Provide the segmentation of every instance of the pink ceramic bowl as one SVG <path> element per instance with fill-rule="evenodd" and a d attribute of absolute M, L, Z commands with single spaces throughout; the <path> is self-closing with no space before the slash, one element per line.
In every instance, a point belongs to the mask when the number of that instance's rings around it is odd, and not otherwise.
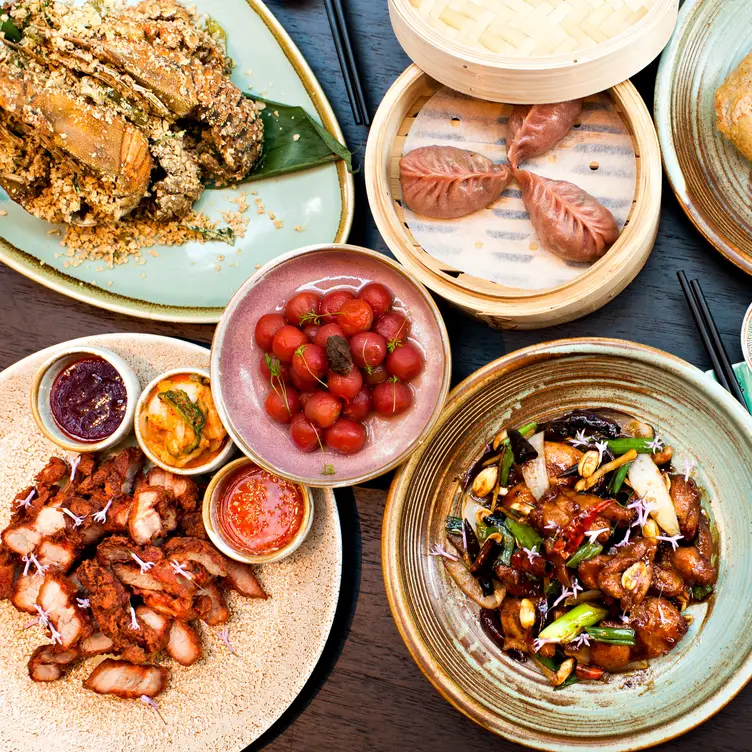
<path fill-rule="evenodd" d="M 450 382 L 451 358 L 447 332 L 441 314 L 426 289 L 400 265 L 380 253 L 349 245 L 322 245 L 307 247 L 275 259 L 255 273 L 232 298 L 219 323 L 212 343 L 211 374 L 214 399 L 221 418 L 234 442 L 247 456 L 266 469 L 298 483 L 315 487 L 337 487 L 357 484 L 378 476 L 401 464 L 414 451 L 436 422 L 446 399 Z M 254 341 L 255 322 L 265 313 L 282 311 L 285 301 L 301 290 L 312 289 L 323 293 L 333 288 L 348 287 L 354 291 L 371 281 L 378 281 L 388 286 L 395 295 L 395 308 L 408 314 L 412 323 L 411 341 L 422 349 L 425 361 L 424 371 L 411 382 L 414 400 L 410 410 L 387 420 L 373 415 L 366 420 L 368 438 L 365 447 L 355 455 L 341 455 L 329 449 L 306 454 L 295 447 L 289 435 L 289 427 L 272 421 L 265 412 L 264 401 L 271 388 L 259 371 L 264 353 Z M 324 474 L 324 466 L 334 467 L 334 474 Z"/>

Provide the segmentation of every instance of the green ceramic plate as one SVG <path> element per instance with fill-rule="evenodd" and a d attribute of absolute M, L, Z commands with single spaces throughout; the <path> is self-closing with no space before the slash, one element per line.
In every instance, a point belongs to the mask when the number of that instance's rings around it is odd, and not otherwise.
<path fill-rule="evenodd" d="M 341 161 L 296 174 L 249 184 L 248 191 L 258 191 L 258 196 L 249 196 L 251 221 L 245 237 L 233 247 L 223 243 L 191 244 L 169 248 L 155 246 L 156 256 L 144 251 L 145 265 L 130 262 L 117 268 L 98 271 L 104 264 L 90 260 L 75 268 L 66 267 L 59 237 L 48 235 L 53 226 L 34 218 L 0 191 L 0 207 L 8 213 L 0 218 L 0 260 L 26 276 L 61 293 L 103 308 L 145 318 L 196 323 L 216 323 L 229 299 L 259 265 L 303 245 L 346 241 L 353 216 L 353 182 Z M 343 137 L 335 116 L 313 73 L 287 34 L 260 0 L 190 0 L 200 11 L 208 13 L 227 31 L 229 54 L 237 63 L 232 79 L 242 90 L 250 90 L 274 100 L 302 106 L 315 115 L 341 141 Z M 205 192 L 197 206 L 210 216 L 219 218 L 219 212 L 238 209 L 227 200 L 238 195 L 238 189 Z M 259 197 L 284 225 L 278 230 L 267 215 L 257 215 L 252 199 Z"/>

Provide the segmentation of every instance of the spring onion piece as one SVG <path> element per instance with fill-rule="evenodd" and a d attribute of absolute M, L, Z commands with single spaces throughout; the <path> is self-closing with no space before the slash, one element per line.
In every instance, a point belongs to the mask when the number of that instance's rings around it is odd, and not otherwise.
<path fill-rule="evenodd" d="M 505 523 L 508 530 L 513 535 L 520 547 L 531 550 L 536 546 L 541 547 L 543 540 L 536 530 L 528 525 L 516 521 L 508 518 Z"/>
<path fill-rule="evenodd" d="M 713 585 L 708 585 L 706 586 L 694 586 L 691 588 L 692 598 L 697 601 L 701 601 L 708 597 L 714 590 Z"/>
<path fill-rule="evenodd" d="M 559 581 L 554 579 L 549 584 L 545 589 L 543 594 L 548 598 L 552 598 L 550 597 L 558 598 L 562 591 L 562 586 Z"/>
<path fill-rule="evenodd" d="M 462 533 L 462 518 L 454 516 L 448 516 L 446 519 L 445 528 L 446 532 L 461 535 Z"/>
<path fill-rule="evenodd" d="M 15 24 L 9 19 L 0 24 L 0 31 L 4 33 L 5 38 L 15 43 L 21 41 L 22 36 L 21 32 Z"/>
<path fill-rule="evenodd" d="M 576 568 L 579 564 L 600 554 L 603 549 L 602 545 L 596 542 L 591 543 L 586 543 L 582 544 L 566 563 L 566 566 L 570 568 Z"/>
<path fill-rule="evenodd" d="M 526 484 L 537 501 L 540 500 L 545 492 L 549 487 L 549 480 L 546 467 L 545 454 L 545 440 L 543 431 L 533 435 L 529 441 L 530 445 L 537 451 L 537 458 L 533 459 L 521 466 L 523 477 Z"/>
<path fill-rule="evenodd" d="M 509 446 L 505 446 L 503 457 L 501 462 L 500 477 L 500 485 L 503 487 L 507 487 L 510 473 L 514 460 L 513 454 Z"/>
<path fill-rule="evenodd" d="M 509 566 L 511 562 L 511 558 L 515 550 L 515 539 L 506 526 L 499 528 L 502 538 L 502 551 L 499 557 L 499 559 L 504 565 Z"/>
<path fill-rule="evenodd" d="M 608 440 L 606 442 L 610 451 L 616 456 L 624 454 L 633 449 L 639 454 L 653 454 L 655 450 L 655 440 L 648 438 L 621 438 Z"/>
<path fill-rule="evenodd" d="M 577 606 L 549 625 L 538 635 L 538 639 L 562 643 L 568 642 L 579 634 L 582 630 L 593 626 L 607 616 L 608 610 L 586 603 Z"/>
<path fill-rule="evenodd" d="M 615 495 L 619 493 L 626 478 L 629 471 L 630 463 L 623 465 L 617 469 L 612 477 L 609 487 L 609 492 Z"/>
<path fill-rule="evenodd" d="M 487 524 L 487 520 L 491 517 L 486 517 L 486 521 L 476 523 L 476 534 L 481 545 L 483 545 L 488 538 L 492 535 L 497 534 L 503 538 L 505 533 L 509 535 L 508 531 L 504 528 L 491 524 Z"/>
<path fill-rule="evenodd" d="M 636 644 L 635 635 L 635 631 L 630 628 L 591 627 L 587 629 L 587 634 L 589 638 L 597 642 L 618 645 L 625 645 L 632 646 Z"/>
<path fill-rule="evenodd" d="M 629 482 L 637 495 L 650 505 L 650 514 L 664 531 L 670 536 L 680 535 L 679 523 L 673 503 L 664 481 L 662 474 L 650 456 L 641 453 L 631 464 L 628 472 Z"/>

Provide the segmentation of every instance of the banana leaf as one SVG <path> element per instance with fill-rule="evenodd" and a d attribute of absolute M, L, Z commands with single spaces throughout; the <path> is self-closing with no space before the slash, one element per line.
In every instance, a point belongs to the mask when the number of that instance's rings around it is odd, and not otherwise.
<path fill-rule="evenodd" d="M 305 170 L 341 159 L 345 162 L 348 171 L 352 172 L 352 155 L 345 145 L 338 141 L 302 107 L 283 104 L 244 92 L 245 97 L 261 104 L 260 114 L 264 124 L 264 145 L 261 160 L 253 171 L 243 182 L 260 180 Z"/>

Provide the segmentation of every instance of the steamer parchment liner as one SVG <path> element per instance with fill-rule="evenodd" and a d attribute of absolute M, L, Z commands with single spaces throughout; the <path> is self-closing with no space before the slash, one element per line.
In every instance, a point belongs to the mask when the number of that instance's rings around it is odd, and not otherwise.
<path fill-rule="evenodd" d="M 338 599 L 342 557 L 339 518 L 332 492 L 314 490 L 315 514 L 312 530 L 303 546 L 287 560 L 255 569 L 270 597 L 267 601 L 251 600 L 226 590 L 231 615 L 227 624 L 231 643 L 238 656 L 232 656 L 219 637 L 220 628 L 197 622 L 205 657 L 192 667 L 181 667 L 165 656 L 156 662 L 169 667 L 172 675 L 166 689 L 156 700 L 166 725 L 143 703 L 100 696 L 82 688 L 81 683 L 105 656 L 89 659 L 72 668 L 67 677 L 49 684 L 36 684 L 29 679 L 26 665 L 33 648 L 49 642 L 38 626 L 23 630 L 33 617 L 17 612 L 8 601 L 0 602 L 0 747 L 3 752 L 183 752 L 237 752 L 255 740 L 274 723 L 300 692 L 318 661 L 331 628 Z M 50 456 L 73 456 L 46 440 L 36 426 L 29 407 L 29 391 L 34 372 L 51 353 L 50 349 L 26 358 L 0 374 L 0 529 L 8 523 L 10 503 L 16 493 L 28 485 Z M 119 334 L 88 337 L 73 342 L 109 348 L 126 359 L 144 384 L 171 367 L 209 366 L 209 350 L 180 340 L 153 335 Z"/>
<path fill-rule="evenodd" d="M 517 184 L 513 180 L 507 187 L 499 200 L 487 208 L 468 216 L 452 220 L 436 220 L 417 215 L 404 206 L 405 220 L 415 240 L 430 255 L 458 270 L 512 288 L 524 290 L 550 289 L 575 279 L 592 265 L 568 262 L 543 249 L 531 225 Z M 635 150 L 632 136 L 609 95 L 604 93 L 588 98 L 577 126 L 549 153 L 525 162 L 521 167 L 548 178 L 573 182 L 594 196 L 613 213 L 621 229 L 625 226 L 634 200 L 637 176 Z M 422 146 L 447 145 L 478 152 L 497 162 L 506 161 L 506 132 L 511 106 L 472 98 L 443 86 L 423 107 L 415 119 L 405 142 L 404 154 Z"/>

